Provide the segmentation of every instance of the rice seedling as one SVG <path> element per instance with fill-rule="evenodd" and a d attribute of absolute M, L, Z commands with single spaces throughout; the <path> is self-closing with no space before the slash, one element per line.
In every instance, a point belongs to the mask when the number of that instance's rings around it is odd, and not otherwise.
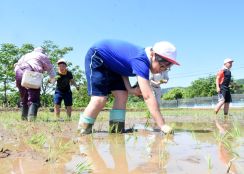
<path fill-rule="evenodd" d="M 146 119 L 145 128 L 149 127 L 151 124 L 150 122 L 151 116 L 150 112 L 147 110 L 145 114 L 146 115 Z"/>
<path fill-rule="evenodd" d="M 192 137 L 196 143 L 196 149 L 200 149 L 200 143 L 197 138 L 196 135 L 196 134 L 193 130 L 191 133 Z"/>
<path fill-rule="evenodd" d="M 109 133 L 117 133 L 118 131 L 118 124 L 113 124 L 109 126 Z"/>
<path fill-rule="evenodd" d="M 76 174 L 91 173 L 92 171 L 92 167 L 91 163 L 90 163 L 86 161 L 82 162 L 81 162 L 76 165 L 75 174 Z"/>
<path fill-rule="evenodd" d="M 72 141 L 66 142 L 68 143 L 62 143 L 64 142 L 60 141 L 56 144 L 58 145 L 55 145 L 56 143 L 52 146 L 49 146 L 48 153 L 48 159 L 46 161 L 50 162 L 54 162 L 58 160 L 59 159 L 63 159 L 62 155 L 68 150 L 69 150 L 72 144 Z"/>
<path fill-rule="evenodd" d="M 133 131 L 132 136 L 134 139 L 134 143 L 137 143 L 138 139 L 138 135 L 135 131 L 134 133 Z"/>
<path fill-rule="evenodd" d="M 125 139 L 125 143 L 127 143 L 131 140 L 132 136 L 133 135 L 128 135 Z"/>
<path fill-rule="evenodd" d="M 50 122 L 49 127 L 50 125 L 50 132 L 62 132 L 62 129 L 59 122 Z"/>
<path fill-rule="evenodd" d="M 37 134 L 31 135 L 33 136 L 29 139 L 27 141 L 28 144 L 32 146 L 30 147 L 37 149 L 35 148 L 39 149 L 43 148 L 44 144 L 46 143 L 47 139 L 46 135 L 43 133 L 39 133 Z"/>
<path fill-rule="evenodd" d="M 233 148 L 232 145 L 235 141 L 237 139 L 240 137 L 241 137 L 241 132 L 239 127 L 237 123 L 235 123 L 234 121 L 233 126 L 228 132 L 227 130 L 225 134 L 215 133 L 215 137 L 217 141 L 217 142 L 222 143 L 225 147 L 227 151 L 235 157 L 238 157 L 239 159 L 240 155 L 233 149 L 237 149 L 235 148 Z"/>
<path fill-rule="evenodd" d="M 102 131 L 102 129 L 104 126 L 105 120 L 107 119 L 103 116 L 99 116 L 101 117 L 98 117 L 96 124 L 97 124 L 97 129 L 98 131 Z"/>
<path fill-rule="evenodd" d="M 134 140 L 134 144 L 137 143 L 138 139 L 138 133 L 134 131 L 130 134 L 129 133 L 127 138 L 126 136 L 125 142 L 127 143 L 131 140 Z"/>
<path fill-rule="evenodd" d="M 227 137 L 227 132 L 226 134 L 222 134 L 216 131 L 214 131 L 214 136 L 217 142 L 223 142 Z"/>
<path fill-rule="evenodd" d="M 229 134 L 232 138 L 236 138 L 241 137 L 240 125 L 239 127 L 238 123 L 235 122 L 231 125 L 233 125 L 233 127 L 229 133 Z"/>
<path fill-rule="evenodd" d="M 207 162 L 208 168 L 209 173 L 211 173 L 212 167 L 213 169 L 212 159 L 210 155 L 207 155 L 205 158 Z"/>

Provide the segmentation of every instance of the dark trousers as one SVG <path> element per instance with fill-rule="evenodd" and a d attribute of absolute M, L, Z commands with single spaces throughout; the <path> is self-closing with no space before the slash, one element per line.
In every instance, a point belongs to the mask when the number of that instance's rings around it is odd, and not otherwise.
<path fill-rule="evenodd" d="M 16 76 L 15 77 L 16 81 L 16 85 L 19 91 L 20 95 L 20 105 L 24 107 L 29 106 L 33 103 L 38 104 L 39 106 L 40 102 L 40 89 L 28 89 L 24 87 L 21 86 L 22 77 L 25 69 L 26 70 L 31 70 L 31 68 L 28 68 L 28 67 L 23 70 L 22 69 L 18 69 L 16 72 Z"/>

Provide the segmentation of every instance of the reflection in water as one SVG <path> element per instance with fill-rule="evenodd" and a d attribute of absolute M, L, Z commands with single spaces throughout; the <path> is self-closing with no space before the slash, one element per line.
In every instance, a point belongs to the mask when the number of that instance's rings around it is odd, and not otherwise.
<path fill-rule="evenodd" d="M 12 163 L 11 164 L 12 167 L 5 171 L 4 173 L 4 170 L 1 170 L 0 173 L 3 174 L 11 173 L 12 174 L 29 174 L 36 173 L 34 174 L 52 173 L 64 173 L 61 171 L 65 170 L 63 168 L 57 165 L 53 164 L 45 164 L 44 162 L 33 159 L 28 159 L 19 157 L 10 161 L 9 162 L 8 164 Z"/>
<path fill-rule="evenodd" d="M 88 159 L 91 160 L 94 167 L 94 173 L 124 173 L 143 173 L 147 171 L 150 173 L 154 171 L 157 172 L 162 171 L 168 158 L 168 156 L 165 147 L 161 137 L 157 137 L 161 135 L 159 135 L 144 133 L 136 133 L 132 134 L 106 134 L 94 135 L 93 139 L 87 143 L 87 139 L 80 144 L 80 148 L 81 154 L 87 154 Z"/>
<path fill-rule="evenodd" d="M 174 135 L 169 137 L 161 136 L 159 132 L 141 131 L 129 134 L 109 134 L 105 132 L 96 133 L 90 136 L 78 137 L 79 143 L 76 142 L 65 154 L 59 155 L 59 159 L 65 159 L 49 163 L 45 162 L 45 158 L 36 158 L 41 155 L 35 156 L 33 151 L 29 152 L 27 147 L 15 147 L 5 145 L 5 149 L 11 149 L 11 155 L 6 158 L 0 158 L 0 174 L 4 173 L 27 174 L 37 173 L 73 174 L 79 164 L 84 164 L 83 168 L 90 169 L 91 163 L 92 173 L 99 174 L 142 174 L 146 173 L 155 174 L 172 174 L 191 173 L 204 174 L 208 173 L 208 165 L 205 157 L 209 157 L 212 163 L 211 174 L 219 173 L 222 174 L 227 173 L 229 161 L 237 156 L 230 167 L 229 172 L 238 174 L 242 174 L 244 170 L 244 139 L 243 134 L 237 134 L 244 131 L 243 125 L 234 135 L 239 135 L 228 138 L 229 144 L 223 141 L 219 141 L 214 137 L 214 132 L 216 132 L 214 123 L 172 123 L 177 131 Z M 62 140 L 65 143 L 71 139 L 72 134 L 68 139 L 63 137 Z M 236 152 L 239 156 L 235 155 Z"/>
<path fill-rule="evenodd" d="M 231 121 L 229 121 L 226 117 L 223 121 L 221 120 L 215 119 L 215 124 L 220 134 L 224 135 L 225 134 L 231 129 Z"/>
<path fill-rule="evenodd" d="M 214 123 L 208 123 L 203 124 L 199 123 L 190 123 L 182 124 L 175 123 L 176 134 L 170 137 L 162 137 L 159 132 L 141 131 L 129 134 L 119 134 L 97 133 L 91 136 L 81 137 L 79 145 L 81 157 L 84 161 L 84 156 L 93 166 L 93 173 L 102 174 L 119 173 L 127 174 L 156 173 L 169 174 L 192 173 L 204 174 L 209 172 L 208 164 L 206 160 L 208 156 L 212 163 L 211 173 L 225 173 L 228 169 L 227 165 L 234 155 L 230 153 L 228 149 L 226 150 L 224 146 L 218 143 L 214 136 Z M 241 169 L 236 170 L 236 161 L 234 161 L 230 168 L 229 172 L 238 173 Z M 239 152 L 242 157 L 244 154 Z M 244 141 L 242 138 L 240 141 Z"/>
<path fill-rule="evenodd" d="M 226 168 L 226 173 L 230 173 L 235 174 L 237 173 L 235 166 L 233 163 L 233 162 L 236 158 L 235 159 L 233 152 L 232 154 L 232 150 L 229 146 L 229 150 L 223 142 L 220 142 L 219 145 L 219 158 Z"/>

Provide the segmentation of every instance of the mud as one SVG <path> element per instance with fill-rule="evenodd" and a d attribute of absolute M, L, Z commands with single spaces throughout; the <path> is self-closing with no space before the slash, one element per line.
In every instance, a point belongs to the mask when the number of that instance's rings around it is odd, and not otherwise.
<path fill-rule="evenodd" d="M 108 134 L 108 122 L 104 119 L 97 120 L 95 127 L 95 133 L 85 136 L 79 136 L 76 129 L 77 125 L 77 121 L 65 122 L 43 122 L 29 123 L 21 121 L 10 121 L 6 123 L 0 123 L 0 174 L 37 174 L 41 173 L 68 174 L 74 173 L 117 174 L 142 174 L 146 173 L 155 174 L 169 174 L 196 173 L 200 174 L 213 173 L 236 173 L 241 174 L 244 170 L 244 127 L 243 121 L 239 120 L 240 125 L 232 125 L 233 120 L 222 121 L 221 123 L 227 125 L 228 131 L 226 135 L 220 135 L 216 129 L 212 120 L 206 119 L 201 120 L 192 118 L 180 119 L 174 119 L 171 117 L 166 120 L 173 126 L 175 131 L 174 135 L 162 135 L 155 127 L 151 119 L 148 129 L 139 128 L 136 132 L 123 134 Z M 136 124 L 142 125 L 146 123 L 146 119 L 133 118 L 127 121 L 126 128 L 131 128 Z"/>

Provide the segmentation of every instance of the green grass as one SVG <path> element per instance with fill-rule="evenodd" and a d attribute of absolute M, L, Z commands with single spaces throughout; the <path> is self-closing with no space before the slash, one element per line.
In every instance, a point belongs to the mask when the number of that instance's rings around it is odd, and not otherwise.
<path fill-rule="evenodd" d="M 194 109 L 188 108 L 190 109 L 184 108 L 177 108 L 175 109 L 161 109 L 161 113 L 166 116 L 195 116 L 199 117 L 204 116 L 214 116 L 214 109 Z M 230 108 L 229 113 L 230 111 L 230 115 L 235 116 L 236 116 L 244 118 L 244 108 Z M 221 110 L 218 115 L 219 116 L 223 116 L 223 111 Z"/>
<path fill-rule="evenodd" d="M 166 109 L 162 109 L 161 107 L 161 113 L 165 116 L 183 116 L 204 117 L 212 117 L 216 114 L 214 114 L 214 109 L 190 109 L 182 108 Z M 19 121 L 20 119 L 20 111 L 16 110 L 18 111 L 1 111 L 0 114 L 0 121 L 1 123 L 8 124 L 8 120 L 14 121 Z M 136 108 L 138 109 L 128 109 L 126 113 L 127 118 L 128 117 L 142 117 L 147 118 L 149 117 L 147 109 L 140 109 Z M 51 112 L 47 109 L 42 109 L 42 110 L 38 112 L 37 122 L 38 121 L 44 121 L 44 122 L 50 119 L 56 118 L 53 112 Z M 244 118 L 244 108 L 230 108 L 230 115 L 233 117 Z M 73 111 L 72 114 L 72 120 L 74 121 L 78 121 L 80 116 L 81 111 Z M 98 118 L 102 116 L 104 120 L 104 118 L 108 118 L 108 111 L 104 111 L 100 113 Z M 66 115 L 65 111 L 61 111 L 61 117 L 66 118 Z M 222 111 L 221 110 L 218 115 L 220 117 L 224 116 Z"/>

